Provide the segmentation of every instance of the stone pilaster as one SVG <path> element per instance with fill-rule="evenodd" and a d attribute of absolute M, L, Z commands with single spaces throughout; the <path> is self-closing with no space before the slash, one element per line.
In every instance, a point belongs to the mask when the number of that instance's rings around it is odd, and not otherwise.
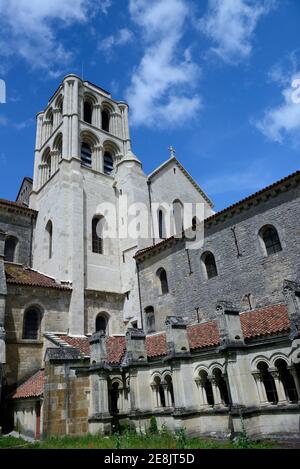
<path fill-rule="evenodd" d="M 244 344 L 244 340 L 239 313 L 239 312 L 230 302 L 226 301 L 219 301 L 216 307 L 217 319 L 219 324 L 221 349 L 229 347 L 231 348 L 243 346 Z"/>
<path fill-rule="evenodd" d="M 300 338 L 300 283 L 291 281 L 285 280 L 283 286 L 283 292 L 285 299 L 287 305 L 289 318 L 291 323 L 291 331 L 290 335 L 291 339 Z"/>

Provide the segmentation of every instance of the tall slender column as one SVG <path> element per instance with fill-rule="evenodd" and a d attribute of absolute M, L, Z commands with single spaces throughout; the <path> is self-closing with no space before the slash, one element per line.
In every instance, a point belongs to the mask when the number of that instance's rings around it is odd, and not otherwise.
<path fill-rule="evenodd" d="M 257 388 L 259 399 L 261 405 L 267 405 L 268 403 L 267 395 L 266 392 L 265 387 L 263 382 L 263 378 L 260 372 L 258 370 L 257 372 L 253 372 L 252 374 L 255 380 Z"/>
<path fill-rule="evenodd" d="M 164 392 L 165 402 L 166 407 L 170 407 L 171 404 L 170 403 L 169 393 L 168 389 L 168 385 L 165 383 L 163 384 L 162 384 Z"/>
<path fill-rule="evenodd" d="M 210 379 L 212 386 L 214 401 L 215 406 L 220 406 L 222 405 L 222 401 L 220 392 L 219 387 L 217 381 L 217 380 L 214 376 L 212 377 L 207 378 Z"/>
<path fill-rule="evenodd" d="M 200 407 L 208 407 L 208 403 L 207 398 L 205 387 L 205 379 L 203 379 L 200 377 L 199 377 L 195 379 L 195 380 L 200 396 Z"/>
<path fill-rule="evenodd" d="M 295 385 L 297 391 L 298 397 L 298 403 L 300 400 L 300 380 L 298 376 L 297 371 L 294 366 L 292 366 L 288 368 L 290 372 L 294 379 Z"/>
<path fill-rule="evenodd" d="M 284 386 L 280 378 L 280 374 L 279 374 L 278 370 L 270 370 L 271 375 L 273 376 L 277 393 L 278 397 L 278 403 L 281 404 L 286 404 L 288 403 L 285 391 Z"/>
<path fill-rule="evenodd" d="M 99 409 L 100 413 L 105 414 L 109 414 L 108 393 L 108 385 L 107 378 L 106 374 L 100 372 L 99 377 Z"/>

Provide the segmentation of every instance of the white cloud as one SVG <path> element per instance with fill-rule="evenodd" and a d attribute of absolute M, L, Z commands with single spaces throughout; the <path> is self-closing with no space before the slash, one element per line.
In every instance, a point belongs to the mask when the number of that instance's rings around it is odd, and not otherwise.
<path fill-rule="evenodd" d="M 291 139 L 296 145 L 300 145 L 300 101 L 299 103 L 300 94 L 299 81 L 297 84 L 297 89 L 292 86 L 293 82 L 300 79 L 300 50 L 294 50 L 276 64 L 270 71 L 268 75 L 269 81 L 278 85 L 281 89 L 281 102 L 276 106 L 265 109 L 263 117 L 259 120 L 252 122 L 267 138 L 275 142 L 282 143 L 287 138 Z"/>
<path fill-rule="evenodd" d="M 112 5 L 112 0 L 102 0 L 100 4 L 100 8 L 103 14 L 104 12 L 105 16 L 108 12 L 108 10 Z"/>
<path fill-rule="evenodd" d="M 132 41 L 133 35 L 133 34 L 130 30 L 126 28 L 121 28 L 116 35 L 111 35 L 107 37 L 100 41 L 98 45 L 98 49 L 103 52 L 106 56 L 110 57 L 112 53 L 114 48 L 119 46 L 123 46 L 127 44 Z"/>
<path fill-rule="evenodd" d="M 260 18 L 271 10 L 275 5 L 275 0 L 209 0 L 209 5 L 207 14 L 200 20 L 199 25 L 200 30 L 216 45 L 210 49 L 214 53 L 227 63 L 238 63 L 248 57 L 252 50 L 252 41 L 255 29 Z"/>
<path fill-rule="evenodd" d="M 73 54 L 65 48 L 58 40 L 55 33 L 59 27 L 66 27 L 75 23 L 84 22 L 102 6 L 107 2 L 102 3 L 96 0 L 0 0 L 0 16 L 1 20 L 0 41 L 1 46 L 0 53 L 0 57 L 4 58 L 15 56 L 19 56 L 27 61 L 32 67 L 46 70 L 55 76 L 58 74 L 58 69 L 64 68 L 69 62 Z"/>
<path fill-rule="evenodd" d="M 290 137 L 299 144 L 300 120 L 300 103 L 295 102 L 294 97 L 295 91 L 292 87 L 292 83 L 294 79 L 300 79 L 300 70 L 294 77 L 290 77 L 290 85 L 282 90 L 282 95 L 283 99 L 281 104 L 275 107 L 266 110 L 263 118 L 255 123 L 256 127 L 269 139 L 275 142 L 282 143 L 286 137 Z"/>
<path fill-rule="evenodd" d="M 130 0 L 129 8 L 132 20 L 140 27 L 142 36 L 142 44 L 144 48 L 143 56 L 138 66 L 133 73 L 130 86 L 127 91 L 127 99 L 131 108 L 131 119 L 133 124 L 141 124 L 150 126 L 156 124 L 161 126 L 167 124 L 179 125 L 193 117 L 202 105 L 199 97 L 193 93 L 193 86 L 199 73 L 198 67 L 192 60 L 190 54 L 185 51 L 181 51 L 180 46 L 189 12 L 186 2 L 182 0 L 154 0 L 150 2 L 146 0 Z M 185 119 L 181 119 L 184 114 Z"/>

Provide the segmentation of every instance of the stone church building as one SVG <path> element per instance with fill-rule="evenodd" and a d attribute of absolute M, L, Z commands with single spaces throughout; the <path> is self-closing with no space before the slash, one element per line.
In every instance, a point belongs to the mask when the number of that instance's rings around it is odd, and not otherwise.
<path fill-rule="evenodd" d="M 172 148 L 170 158 L 149 175 L 143 173 L 142 165 L 131 149 L 127 103 L 114 101 L 108 92 L 74 75 L 68 75 L 37 118 L 33 179 L 25 177 L 15 202 L 0 199 L 0 349 L 1 425 L 4 431 L 14 430 L 37 439 L 55 435 L 74 435 L 112 431 L 114 426 L 125 425 L 144 431 L 149 425 L 151 416 L 155 416 L 159 425 L 173 429 L 185 427 L 190 435 L 231 436 L 245 429 L 250 437 L 299 435 L 300 415 L 300 171 L 217 213 L 213 212 L 212 202 L 176 158 Z M 148 236 L 140 236 L 143 222 L 129 235 L 130 220 L 138 215 L 139 207 L 146 208 L 150 228 Z M 202 207 L 203 220 L 191 215 L 189 224 L 183 214 L 186 203 Z M 201 232 L 204 240 L 196 247 L 187 242 Z M 109 219 L 113 221 L 115 235 L 105 236 Z M 103 207 L 112 207 L 113 217 Z"/>

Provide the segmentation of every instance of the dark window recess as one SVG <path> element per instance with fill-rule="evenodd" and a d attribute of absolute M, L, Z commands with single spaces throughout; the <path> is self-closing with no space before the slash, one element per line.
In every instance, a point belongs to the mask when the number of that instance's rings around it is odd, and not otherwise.
<path fill-rule="evenodd" d="M 167 294 L 169 292 L 167 276 L 166 271 L 164 269 L 160 269 L 162 270 L 159 273 L 159 277 L 161 285 L 161 293 L 163 294 Z"/>
<path fill-rule="evenodd" d="M 152 306 L 145 308 L 146 320 L 146 325 L 147 333 L 150 333 L 155 332 L 155 320 L 154 309 Z"/>
<path fill-rule="evenodd" d="M 84 121 L 91 124 L 92 122 L 92 106 L 89 102 L 85 102 L 84 105 Z"/>
<path fill-rule="evenodd" d="M 265 230 L 263 234 L 263 241 L 264 241 L 267 253 L 268 256 L 277 252 L 280 252 L 282 249 L 281 243 L 277 232 L 275 228 L 271 227 Z"/>
<path fill-rule="evenodd" d="M 4 260 L 7 262 L 15 262 L 15 256 L 16 252 L 17 242 L 16 238 L 10 237 L 6 239 L 5 243 L 4 256 Z"/>
<path fill-rule="evenodd" d="M 32 340 L 38 340 L 40 321 L 40 314 L 38 310 L 34 309 L 31 310 L 28 310 L 25 314 L 24 320 L 23 335 L 23 339 Z"/>
<path fill-rule="evenodd" d="M 113 164 L 113 160 L 112 155 L 108 152 L 106 151 L 104 154 L 104 173 L 110 175 L 112 172 L 114 167 Z"/>
<path fill-rule="evenodd" d="M 218 274 L 217 268 L 214 256 L 212 253 L 207 253 L 204 259 L 207 275 L 208 280 L 209 279 L 217 276 Z"/>
<path fill-rule="evenodd" d="M 88 144 L 84 143 L 82 143 L 81 150 L 81 160 L 83 165 L 88 166 L 90 167 L 92 164 L 92 152 L 91 148 Z"/>
<path fill-rule="evenodd" d="M 96 331 L 97 332 L 101 331 L 106 332 L 107 325 L 107 321 L 105 317 L 101 315 L 98 315 L 96 319 L 96 325 L 95 323 Z"/>
<path fill-rule="evenodd" d="M 96 217 L 92 219 L 92 249 L 93 253 L 100 254 L 104 253 L 103 252 L 103 245 L 102 238 L 98 236 L 98 232 L 97 227 L 98 229 L 98 223 L 102 220 Z"/>
<path fill-rule="evenodd" d="M 105 131 L 109 132 L 109 123 L 110 119 L 109 114 L 107 111 L 102 111 L 102 129 Z"/>

